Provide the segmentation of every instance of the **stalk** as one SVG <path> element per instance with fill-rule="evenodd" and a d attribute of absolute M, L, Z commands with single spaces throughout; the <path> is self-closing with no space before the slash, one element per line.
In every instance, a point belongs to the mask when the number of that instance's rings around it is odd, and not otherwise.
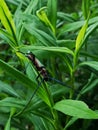
<path fill-rule="evenodd" d="M 50 109 L 53 116 L 54 123 L 53 121 L 53 123 L 55 130 L 57 130 L 61 129 L 60 123 L 59 123 L 57 111 L 54 109 L 53 110 L 54 102 L 52 96 L 50 92 L 46 83 L 47 82 L 44 82 L 44 86 L 43 86 L 47 93 L 47 95 L 51 105 Z"/>

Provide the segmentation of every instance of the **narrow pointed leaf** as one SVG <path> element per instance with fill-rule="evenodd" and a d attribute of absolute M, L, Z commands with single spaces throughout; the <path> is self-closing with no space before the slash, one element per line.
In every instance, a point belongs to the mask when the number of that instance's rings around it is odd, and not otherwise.
<path fill-rule="evenodd" d="M 15 108 L 12 108 L 10 114 L 9 118 L 5 126 L 4 130 L 10 130 L 11 128 L 10 129 L 11 125 L 11 119 L 15 112 Z"/>
<path fill-rule="evenodd" d="M 13 22 L 12 16 L 4 0 L 0 0 L 0 18 L 3 25 L 8 32 L 13 35 L 13 32 L 15 35 L 16 30 L 15 29 L 14 20 Z"/>
<path fill-rule="evenodd" d="M 76 40 L 76 52 L 78 52 L 78 51 L 81 47 L 82 46 L 85 35 L 88 24 L 88 18 L 85 24 L 84 24 L 79 33 Z"/>
<path fill-rule="evenodd" d="M 69 49 L 66 47 L 52 47 L 38 46 L 25 46 L 20 48 L 26 51 L 27 50 L 33 51 L 34 50 L 40 50 L 53 52 L 66 53 L 71 54 L 73 57 L 73 51 Z"/>
<path fill-rule="evenodd" d="M 87 18 L 90 8 L 90 0 L 82 0 L 82 8 L 85 19 Z"/>
<path fill-rule="evenodd" d="M 93 72 L 97 75 L 98 75 L 98 62 L 96 61 L 87 61 L 86 62 L 82 62 L 82 63 L 78 65 L 80 66 L 85 66 L 83 67 L 87 66 L 87 70 L 88 69 Z"/>
<path fill-rule="evenodd" d="M 12 67 L 6 63 L 4 61 L 0 60 L 0 67 L 5 70 L 7 71 L 5 72 L 7 72 L 12 76 L 15 78 L 27 87 L 33 89 L 34 91 L 37 86 L 35 83 L 26 76 L 16 69 Z M 44 102 L 50 106 L 51 106 L 51 104 L 49 99 L 47 95 L 47 92 L 45 90 L 40 87 L 37 92 L 38 92 L 38 95 L 43 99 L 41 100 L 46 101 Z M 33 91 L 32 92 L 33 94 Z"/>
<path fill-rule="evenodd" d="M 31 80 L 26 76 L 16 69 L 4 62 L 5 61 L 0 60 L 0 67 L 5 70 L 7 71 L 5 72 L 7 72 L 12 76 L 22 83 L 28 87 L 31 87 L 32 89 L 32 86 L 35 86 L 34 82 L 31 81 L 33 80 Z"/>
<path fill-rule="evenodd" d="M 11 130 L 10 126 L 11 128 L 11 118 L 10 116 L 5 126 L 4 130 Z"/>
<path fill-rule="evenodd" d="M 19 97 L 19 96 L 15 90 L 9 85 L 1 81 L 0 82 L 0 91 L 1 91 L 5 92 L 14 96 Z"/>
<path fill-rule="evenodd" d="M 53 27 L 48 18 L 44 10 L 46 8 L 41 8 L 41 9 L 37 11 L 37 15 L 41 21 L 43 21 L 46 25 L 50 27 L 53 32 L 55 33 L 54 27 Z"/>
<path fill-rule="evenodd" d="M 15 48 L 15 44 L 16 44 L 15 40 L 13 38 L 9 33 L 2 29 L 0 29 L 0 38 L 4 40 L 6 42 L 13 48 Z"/>
<path fill-rule="evenodd" d="M 48 13 L 48 17 L 50 21 L 54 28 L 55 29 L 56 29 L 56 25 L 57 17 L 57 0 L 48 0 L 47 7 Z"/>

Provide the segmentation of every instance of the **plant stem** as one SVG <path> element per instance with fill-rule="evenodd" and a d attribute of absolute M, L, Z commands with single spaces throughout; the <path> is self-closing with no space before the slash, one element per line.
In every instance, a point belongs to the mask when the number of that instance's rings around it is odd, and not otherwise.
<path fill-rule="evenodd" d="M 59 123 L 57 111 L 54 109 L 53 110 L 54 102 L 52 96 L 50 92 L 46 83 L 45 81 L 44 83 L 44 87 L 47 93 L 47 95 L 49 99 L 51 105 L 50 109 L 53 116 L 54 124 L 53 122 L 55 130 L 57 130 L 61 129 L 60 123 Z"/>

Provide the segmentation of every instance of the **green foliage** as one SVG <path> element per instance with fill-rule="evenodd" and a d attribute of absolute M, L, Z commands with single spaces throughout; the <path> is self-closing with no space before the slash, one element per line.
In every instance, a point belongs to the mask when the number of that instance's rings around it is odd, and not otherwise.
<path fill-rule="evenodd" d="M 98 99 L 97 92 L 98 78 L 98 53 L 97 49 L 98 47 L 97 43 L 98 39 L 97 37 L 98 29 L 97 31 L 98 23 L 98 12 L 97 5 L 98 7 L 98 2 L 93 0 L 82 0 L 81 5 L 72 0 L 69 3 L 64 1 L 50 0 L 13 0 L 0 0 L 0 66 L 0 129 L 3 130 L 30 130 L 65 130 L 69 129 L 73 130 L 77 129 L 88 130 L 89 128 L 96 129 L 96 125 L 94 128 L 91 127 L 93 123 L 93 119 L 98 119 L 98 107 L 97 103 Z M 50 75 L 49 76 L 56 79 L 53 81 L 47 81 L 42 82 L 43 76 L 42 74 L 37 80 L 38 73 L 36 68 L 24 54 L 30 51 L 44 64 Z M 69 6 L 73 4 L 75 5 L 73 10 L 78 12 L 70 13 L 66 13 L 72 11 L 72 7 Z M 59 6 L 66 3 L 66 9 L 63 9 Z"/>
<path fill-rule="evenodd" d="M 59 111 L 63 112 L 63 113 L 74 117 L 86 119 L 98 119 L 98 114 L 93 111 L 90 109 L 88 107 L 85 103 L 81 101 L 69 100 L 63 100 L 55 104 L 54 108 Z"/>
<path fill-rule="evenodd" d="M 87 19 L 90 8 L 90 2 L 92 1 L 88 0 L 85 0 L 87 1 L 83 0 L 82 2 L 82 6 L 83 12 L 85 19 Z"/>

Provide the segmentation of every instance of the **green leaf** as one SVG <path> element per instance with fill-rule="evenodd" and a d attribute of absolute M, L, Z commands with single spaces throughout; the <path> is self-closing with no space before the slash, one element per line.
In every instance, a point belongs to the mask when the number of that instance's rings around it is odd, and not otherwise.
<path fill-rule="evenodd" d="M 77 117 L 72 117 L 68 122 L 64 128 L 64 130 L 66 129 L 76 122 L 78 119 Z"/>
<path fill-rule="evenodd" d="M 0 107 L 5 107 L 10 108 L 8 107 L 12 108 L 15 107 L 13 108 L 18 108 L 22 109 L 23 107 L 26 103 L 26 101 L 21 99 L 9 97 L 6 98 L 2 99 L 4 100 L 0 100 Z"/>
<path fill-rule="evenodd" d="M 71 14 L 70 14 L 63 12 L 57 12 L 57 17 L 66 21 L 70 22 L 74 22 L 74 20 Z"/>
<path fill-rule="evenodd" d="M 29 114 L 27 119 L 31 121 L 34 125 L 34 128 L 36 128 L 36 130 L 57 130 L 54 128 L 54 124 L 52 123 L 54 123 L 52 119 L 50 124 L 50 121 L 49 120 L 42 118 L 38 118 L 40 117 L 33 114 L 32 113 L 29 117 Z M 48 116 L 47 117 L 48 119 Z"/>
<path fill-rule="evenodd" d="M 35 7 L 36 9 L 39 1 L 40 0 L 34 0 L 32 1 L 31 1 L 27 7 L 27 8 L 24 13 L 31 14 L 33 10 L 34 13 Z"/>
<path fill-rule="evenodd" d="M 57 15 L 57 0 L 48 0 L 47 7 L 48 17 L 51 23 L 54 28 L 55 29 L 56 29 Z"/>
<path fill-rule="evenodd" d="M 38 46 L 23 46 L 19 49 L 25 50 L 25 51 L 29 50 L 33 52 L 35 50 L 40 50 L 53 52 L 66 53 L 73 55 L 73 51 L 69 49 L 66 47 L 52 47 Z"/>
<path fill-rule="evenodd" d="M 26 76 L 19 71 L 8 64 L 0 59 L 0 67 L 5 70 L 7 71 L 5 72 L 9 72 L 8 73 L 19 81 L 26 86 L 32 88 L 32 86 L 36 86 L 32 80 L 31 80 Z"/>
<path fill-rule="evenodd" d="M 13 38 L 9 33 L 2 29 L 0 29 L 0 38 L 2 39 L 6 42 L 14 49 L 15 48 L 15 44 L 16 44 Z"/>
<path fill-rule="evenodd" d="M 90 5 L 90 0 L 82 0 L 82 8 L 85 19 L 87 19 L 88 13 L 89 15 Z"/>
<path fill-rule="evenodd" d="M 98 79 L 94 79 L 96 78 L 92 75 L 94 75 L 93 73 L 88 81 L 88 83 L 81 89 L 80 94 L 83 94 L 89 91 L 95 87 L 98 83 Z"/>
<path fill-rule="evenodd" d="M 5 126 L 4 130 L 11 130 L 11 127 L 10 129 L 11 125 L 11 119 L 15 112 L 15 109 L 13 108 L 12 107 L 9 118 Z"/>
<path fill-rule="evenodd" d="M 96 70 L 97 72 L 98 70 L 98 62 L 96 61 L 85 61 L 87 62 L 83 62 L 78 65 L 81 66 L 88 66 Z"/>
<path fill-rule="evenodd" d="M 12 76 L 15 78 L 23 84 L 28 88 L 32 88 L 30 89 L 35 90 L 36 86 L 37 87 L 39 86 L 37 85 L 31 80 L 26 76 L 16 69 L 12 67 L 5 62 L 1 60 L 0 61 L 0 67 L 5 70 L 7 71 L 5 72 L 7 72 Z M 47 92 L 43 89 L 40 87 L 37 92 L 40 97 L 41 97 L 44 102 L 45 100 L 45 102 L 47 105 L 51 106 L 50 100 L 47 95 Z"/>
<path fill-rule="evenodd" d="M 66 32 L 75 31 L 76 31 L 84 25 L 84 21 L 79 21 L 75 22 L 71 21 L 73 22 L 71 23 L 66 24 L 66 23 L 62 26 L 59 28 L 58 32 L 58 36 L 64 35 Z M 91 18 L 89 21 L 90 26 L 91 24 L 95 24 L 96 23 L 97 25 L 98 21 L 98 17 L 93 17 L 95 18 Z"/>
<path fill-rule="evenodd" d="M 75 48 L 75 40 L 57 40 L 57 42 L 58 46 L 62 47 L 66 47 L 72 50 L 73 49 Z"/>
<path fill-rule="evenodd" d="M 98 22 L 97 22 L 93 24 L 88 27 L 84 40 L 86 40 L 95 30 L 98 26 Z"/>
<path fill-rule="evenodd" d="M 84 102 L 80 101 L 73 100 L 67 99 L 69 100 L 63 100 L 58 102 L 54 105 L 54 109 L 55 109 L 67 115 L 79 118 L 88 119 L 98 119 L 98 114 L 96 113 L 92 110 L 88 108 L 88 107 Z"/>
<path fill-rule="evenodd" d="M 4 130 L 11 130 L 10 126 L 11 128 L 11 118 L 10 116 L 5 126 Z"/>
<path fill-rule="evenodd" d="M 76 22 L 65 24 L 58 30 L 58 35 L 60 35 L 58 36 L 63 35 L 67 32 L 74 31 L 78 29 L 82 26 L 83 26 L 84 22 L 85 21 L 79 21 L 77 22 Z"/>
<path fill-rule="evenodd" d="M 36 13 L 40 20 L 44 22 L 46 25 L 50 27 L 54 34 L 55 32 L 54 27 L 53 27 L 48 18 L 44 10 L 45 9 L 47 8 L 45 7 L 41 8 L 41 9 L 36 12 L 38 13 Z"/>
<path fill-rule="evenodd" d="M 87 62 L 83 62 L 79 64 L 80 68 L 82 66 L 86 67 L 87 65 L 87 69 L 88 69 L 93 72 L 97 75 L 98 75 L 98 62 L 96 61 L 85 61 Z"/>
<path fill-rule="evenodd" d="M 2 23 L 5 28 L 11 35 L 15 35 L 16 33 L 16 31 L 13 19 L 12 20 L 12 16 L 4 0 L 0 0 L 0 18 Z"/>
<path fill-rule="evenodd" d="M 88 24 L 89 16 L 87 20 L 81 29 L 77 37 L 76 42 L 76 47 L 75 52 L 78 52 L 81 47 L 82 46 L 85 35 L 87 27 L 88 27 Z"/>
<path fill-rule="evenodd" d="M 30 23 L 28 24 L 24 24 L 25 29 L 33 36 L 38 40 L 44 44 L 45 46 L 50 45 L 56 45 L 56 39 L 53 38 L 55 37 L 53 37 L 49 34 L 43 30 L 42 29 L 38 29 L 33 25 L 35 24 Z"/>
<path fill-rule="evenodd" d="M 0 91 L 2 91 L 12 95 L 18 97 L 20 97 L 13 88 L 9 85 L 1 81 L 0 82 Z"/>

